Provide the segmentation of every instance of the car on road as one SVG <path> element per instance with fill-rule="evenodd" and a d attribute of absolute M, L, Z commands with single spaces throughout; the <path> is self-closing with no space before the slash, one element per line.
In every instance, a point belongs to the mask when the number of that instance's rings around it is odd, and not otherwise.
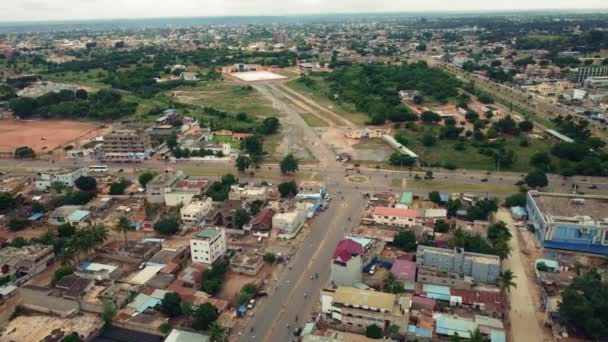
<path fill-rule="evenodd" d="M 295 337 L 296 336 L 299 336 L 301 334 L 302 330 L 302 328 L 301 328 L 297 327 L 299 328 L 294 329 L 293 333 Z"/>
<path fill-rule="evenodd" d="M 251 299 L 248 304 L 247 307 L 247 309 L 252 309 L 255 305 L 256 302 L 255 299 Z"/>
<path fill-rule="evenodd" d="M 597 189 L 598 188 L 597 185 L 593 184 L 590 186 L 589 185 L 589 189 Z"/>
<path fill-rule="evenodd" d="M 525 185 L 524 184 L 526 183 L 522 180 L 519 181 L 514 184 L 517 186 Z"/>
<path fill-rule="evenodd" d="M 374 265 L 370 268 L 370 269 L 368 273 L 371 275 L 374 275 L 376 271 L 376 267 L 378 266 Z"/>
<path fill-rule="evenodd" d="M 488 182 L 488 178 L 484 178 L 479 181 L 483 182 Z"/>

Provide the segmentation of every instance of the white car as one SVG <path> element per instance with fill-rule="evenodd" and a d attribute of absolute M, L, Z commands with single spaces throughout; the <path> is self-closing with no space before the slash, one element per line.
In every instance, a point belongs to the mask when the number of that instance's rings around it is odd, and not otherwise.
<path fill-rule="evenodd" d="M 251 299 L 249 302 L 249 304 L 247 306 L 248 309 L 252 309 L 254 307 L 255 303 L 255 299 Z"/>
<path fill-rule="evenodd" d="M 368 272 L 370 275 L 374 275 L 376 270 L 376 265 L 373 265 Z"/>

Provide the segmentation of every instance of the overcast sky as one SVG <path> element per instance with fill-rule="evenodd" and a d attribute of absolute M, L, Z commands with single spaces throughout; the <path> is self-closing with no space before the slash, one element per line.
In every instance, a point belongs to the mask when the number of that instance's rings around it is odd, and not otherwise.
<path fill-rule="evenodd" d="M 608 9 L 608 0 L 510 0 L 502 1 L 488 0 L 0 0 L 0 22 L 75 19 L 149 18 L 154 17 L 252 15 L 284 15 L 363 12 L 456 11 L 549 9 Z"/>

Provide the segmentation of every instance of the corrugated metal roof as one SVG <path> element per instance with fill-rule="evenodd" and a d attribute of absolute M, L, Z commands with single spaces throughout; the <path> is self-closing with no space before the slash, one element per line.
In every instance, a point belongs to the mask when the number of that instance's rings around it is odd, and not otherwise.
<path fill-rule="evenodd" d="M 334 301 L 354 306 L 361 306 L 377 308 L 389 311 L 392 311 L 395 300 L 395 295 L 393 294 L 379 292 L 345 287 L 338 287 L 335 292 Z"/>
<path fill-rule="evenodd" d="M 490 341 L 493 342 L 506 342 L 506 336 L 504 331 L 502 330 L 498 330 L 492 329 L 490 335 Z"/>
<path fill-rule="evenodd" d="M 413 193 L 411 192 L 402 192 L 400 198 L 398 202 L 401 204 L 405 204 L 408 205 L 412 203 L 413 201 Z"/>
<path fill-rule="evenodd" d="M 90 212 L 85 210 L 76 210 L 67 217 L 68 220 L 71 221 L 80 221 L 85 218 L 90 214 Z"/>
<path fill-rule="evenodd" d="M 206 342 L 210 341 L 210 337 L 206 335 L 199 333 L 191 332 L 177 329 L 173 329 L 169 335 L 163 342 Z"/>
<path fill-rule="evenodd" d="M 455 317 L 449 316 L 442 314 L 438 313 L 433 315 L 436 325 L 436 333 L 438 334 L 451 336 L 458 332 L 459 337 L 470 338 L 470 332 L 475 330 L 477 326 L 474 321 L 460 317 Z"/>

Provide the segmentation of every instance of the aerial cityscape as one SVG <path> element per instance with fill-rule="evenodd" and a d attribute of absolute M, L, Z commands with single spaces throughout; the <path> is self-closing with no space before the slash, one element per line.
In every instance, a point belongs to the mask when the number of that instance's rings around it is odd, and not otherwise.
<path fill-rule="evenodd" d="M 487 4 L 477 0 L 458 4 L 442 0 L 407 5 L 404 1 L 321 1 L 216 0 L 205 2 L 21 0 L 0 5 L 0 342 L 194 342 L 289 342 L 454 341 L 491 342 L 608 341 L 608 5 L 598 1 L 548 1 Z"/>

